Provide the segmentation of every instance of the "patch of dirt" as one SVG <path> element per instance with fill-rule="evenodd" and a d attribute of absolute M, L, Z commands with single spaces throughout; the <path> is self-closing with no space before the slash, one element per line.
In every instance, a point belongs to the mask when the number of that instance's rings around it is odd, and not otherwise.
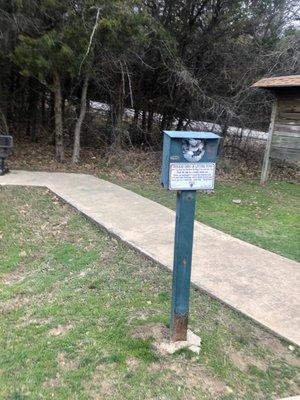
<path fill-rule="evenodd" d="M 94 400 L 98 400 L 111 399 L 116 397 L 118 394 L 117 384 L 119 379 L 115 371 L 111 371 L 111 367 L 104 365 L 98 365 L 91 380 L 85 384 L 86 389 L 90 398 Z"/>
<path fill-rule="evenodd" d="M 244 372 L 248 370 L 249 366 L 252 365 L 263 371 L 266 371 L 268 367 L 268 363 L 264 360 L 258 358 L 252 355 L 249 355 L 239 351 L 232 349 L 228 353 L 228 355 L 233 364 L 239 369 Z"/>
<path fill-rule="evenodd" d="M 137 368 L 138 368 L 139 364 L 139 363 L 138 359 L 134 358 L 135 357 L 131 357 L 126 359 L 126 364 L 129 369 L 133 370 Z"/>
<path fill-rule="evenodd" d="M 30 275 L 29 273 L 25 271 L 25 267 L 23 266 L 19 268 L 18 269 L 8 273 L 4 274 L 0 276 L 0 284 L 10 286 L 14 284 L 22 282 L 24 279 Z"/>
<path fill-rule="evenodd" d="M 62 384 L 60 379 L 58 376 L 54 378 L 49 378 L 44 381 L 43 386 L 43 387 L 48 388 L 60 387 Z"/>
<path fill-rule="evenodd" d="M 160 314 L 160 310 L 158 309 L 152 308 L 151 310 L 151 304 L 148 303 L 147 306 L 148 306 L 146 309 L 146 307 L 142 310 L 136 310 L 130 314 L 128 318 L 128 322 L 131 323 L 135 324 L 138 319 L 142 325 L 143 323 L 142 321 L 150 320 L 149 319 L 155 316 L 159 316 Z"/>
<path fill-rule="evenodd" d="M 38 270 L 26 270 L 26 264 L 22 263 L 19 267 L 12 271 L 8 273 L 2 274 L 0 277 L 0 284 L 10 286 L 15 284 L 20 283 L 25 279 L 33 275 L 38 272 L 45 272 L 49 271 L 53 269 L 50 264 L 49 262 L 43 262 L 42 268 Z M 37 258 L 39 256 L 36 254 L 30 254 L 27 258 L 26 262 L 28 263 L 33 260 Z M 35 234 L 38 235 L 38 229 L 35 229 Z M 46 239 L 46 237 L 43 238 Z"/>
<path fill-rule="evenodd" d="M 5 274 L 0 277 L 0 284 L 10 286 L 16 283 L 22 282 L 24 280 L 25 276 L 21 273 L 17 271 L 18 272 L 9 273 Z"/>
<path fill-rule="evenodd" d="M 266 334 L 268 335 L 260 335 L 260 337 L 258 337 L 258 344 L 262 346 L 270 349 L 275 353 L 280 354 L 284 354 L 288 353 L 288 349 L 283 345 L 279 339 L 273 336 Z"/>
<path fill-rule="evenodd" d="M 79 365 L 79 362 L 76 360 L 71 360 L 67 355 L 65 352 L 61 352 L 57 354 L 56 361 L 58 366 L 62 371 L 67 372 L 74 369 L 77 369 Z"/>
<path fill-rule="evenodd" d="M 279 339 L 270 335 L 263 335 L 265 336 L 261 336 L 258 340 L 259 345 L 271 349 L 271 351 L 279 357 L 283 358 L 289 364 L 300 368 L 300 364 L 299 349 L 297 352 L 297 348 L 298 347 L 294 346 L 296 350 L 292 351 L 288 348 L 288 345 L 284 345 Z"/>
<path fill-rule="evenodd" d="M 267 352 L 269 360 L 272 360 L 272 356 L 277 358 L 281 358 L 289 364 L 293 366 L 300 367 L 300 354 L 299 349 L 295 346 L 295 350 L 291 351 L 288 347 L 288 345 L 281 341 L 279 338 L 265 330 L 264 330 L 259 326 L 252 323 L 247 325 L 247 330 L 240 325 L 227 325 L 227 327 L 233 335 L 237 338 L 242 338 L 244 346 L 246 344 L 249 351 L 254 352 L 260 348 L 263 352 Z"/>
<path fill-rule="evenodd" d="M 48 333 L 51 336 L 63 336 L 67 334 L 68 332 L 72 327 L 71 325 L 57 325 L 57 326 L 49 330 Z"/>
<path fill-rule="evenodd" d="M 134 321 L 138 320 L 142 320 L 142 321 L 146 320 L 148 315 L 147 314 L 145 311 L 138 311 L 133 315 L 135 316 L 131 319 Z"/>
<path fill-rule="evenodd" d="M 6 313 L 15 310 L 15 309 L 32 303 L 33 299 L 32 297 L 26 297 L 19 296 L 0 303 L 0 312 L 2 313 Z"/>
<path fill-rule="evenodd" d="M 224 383 L 217 378 L 207 374 L 204 369 L 200 364 L 193 364 L 190 362 L 183 362 L 177 359 L 178 360 L 165 360 L 161 362 L 152 364 L 149 369 L 154 372 L 161 372 L 163 377 L 171 382 L 176 382 L 176 384 L 181 385 L 189 389 L 189 392 L 187 396 L 182 398 L 193 399 L 197 399 L 200 397 L 193 397 L 192 392 L 197 389 L 202 389 L 213 397 L 210 398 L 216 399 L 220 396 L 228 395 L 231 391 Z"/>
<path fill-rule="evenodd" d="M 169 337 L 169 330 L 166 326 L 161 323 L 150 323 L 152 324 L 147 324 L 136 327 L 132 335 L 134 338 L 145 339 L 152 338 L 156 340 L 154 341 L 160 341 L 167 340 Z"/>
<path fill-rule="evenodd" d="M 224 384 L 225 383 L 215 378 L 204 373 L 199 376 L 194 374 L 189 374 L 186 379 L 186 385 L 189 387 L 193 385 L 200 387 L 206 392 L 208 392 L 215 400 L 215 398 L 219 398 L 219 396 L 223 396 L 227 395 L 232 392 L 229 387 Z"/>
<path fill-rule="evenodd" d="M 292 366 L 296 367 L 300 369 L 300 357 L 295 354 L 291 352 L 290 353 L 290 354 L 285 355 L 285 361 Z"/>

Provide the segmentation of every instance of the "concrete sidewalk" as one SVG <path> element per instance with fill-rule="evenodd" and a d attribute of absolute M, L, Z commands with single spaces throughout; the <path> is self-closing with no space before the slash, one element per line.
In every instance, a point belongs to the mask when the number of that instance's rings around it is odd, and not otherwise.
<path fill-rule="evenodd" d="M 196 221 L 193 261 L 192 280 L 195 285 L 258 322 L 274 332 L 300 346 L 300 264 L 232 237 Z M 169 209 L 123 188 L 90 175 L 61 173 L 14 171 L 0 178 L 0 185 L 46 186 L 71 205 L 119 238 L 166 267 L 172 269 L 173 246 L 175 219 L 175 213 Z"/>

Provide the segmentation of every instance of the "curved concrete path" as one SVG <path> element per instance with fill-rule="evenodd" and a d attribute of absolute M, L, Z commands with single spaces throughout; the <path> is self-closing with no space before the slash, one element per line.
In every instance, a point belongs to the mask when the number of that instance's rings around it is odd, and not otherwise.
<path fill-rule="evenodd" d="M 192 281 L 195 285 L 256 321 L 275 333 L 300 346 L 300 264 L 232 237 L 196 221 L 193 260 Z M 123 188 L 90 175 L 78 174 L 14 171 L 0 178 L 0 185 L 45 186 L 64 200 L 113 234 L 167 268 L 172 269 L 173 248 L 175 213 L 169 209 Z"/>

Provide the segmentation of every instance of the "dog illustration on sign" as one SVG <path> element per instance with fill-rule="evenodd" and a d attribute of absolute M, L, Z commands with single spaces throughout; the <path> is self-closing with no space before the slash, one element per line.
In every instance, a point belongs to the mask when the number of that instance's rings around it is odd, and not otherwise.
<path fill-rule="evenodd" d="M 182 149 L 184 158 L 189 162 L 197 162 L 201 160 L 205 153 L 205 144 L 204 140 L 196 139 L 183 139 L 182 144 Z"/>

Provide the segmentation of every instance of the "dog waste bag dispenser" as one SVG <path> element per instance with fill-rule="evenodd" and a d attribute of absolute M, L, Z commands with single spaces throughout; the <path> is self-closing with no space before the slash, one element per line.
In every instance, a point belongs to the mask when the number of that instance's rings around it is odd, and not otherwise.
<path fill-rule="evenodd" d="M 196 192 L 198 190 L 203 190 L 208 191 L 214 189 L 215 172 L 220 136 L 210 132 L 164 131 L 163 156 L 161 181 L 163 187 L 177 192 L 176 221 L 174 251 L 173 274 L 172 300 L 171 317 L 171 337 L 172 341 L 186 340 L 188 319 L 193 238 Z"/>
<path fill-rule="evenodd" d="M 210 132 L 194 132 L 164 131 L 163 155 L 162 176 L 162 186 L 171 190 L 212 190 L 214 186 L 215 169 L 217 157 L 219 141 L 219 136 Z"/>

